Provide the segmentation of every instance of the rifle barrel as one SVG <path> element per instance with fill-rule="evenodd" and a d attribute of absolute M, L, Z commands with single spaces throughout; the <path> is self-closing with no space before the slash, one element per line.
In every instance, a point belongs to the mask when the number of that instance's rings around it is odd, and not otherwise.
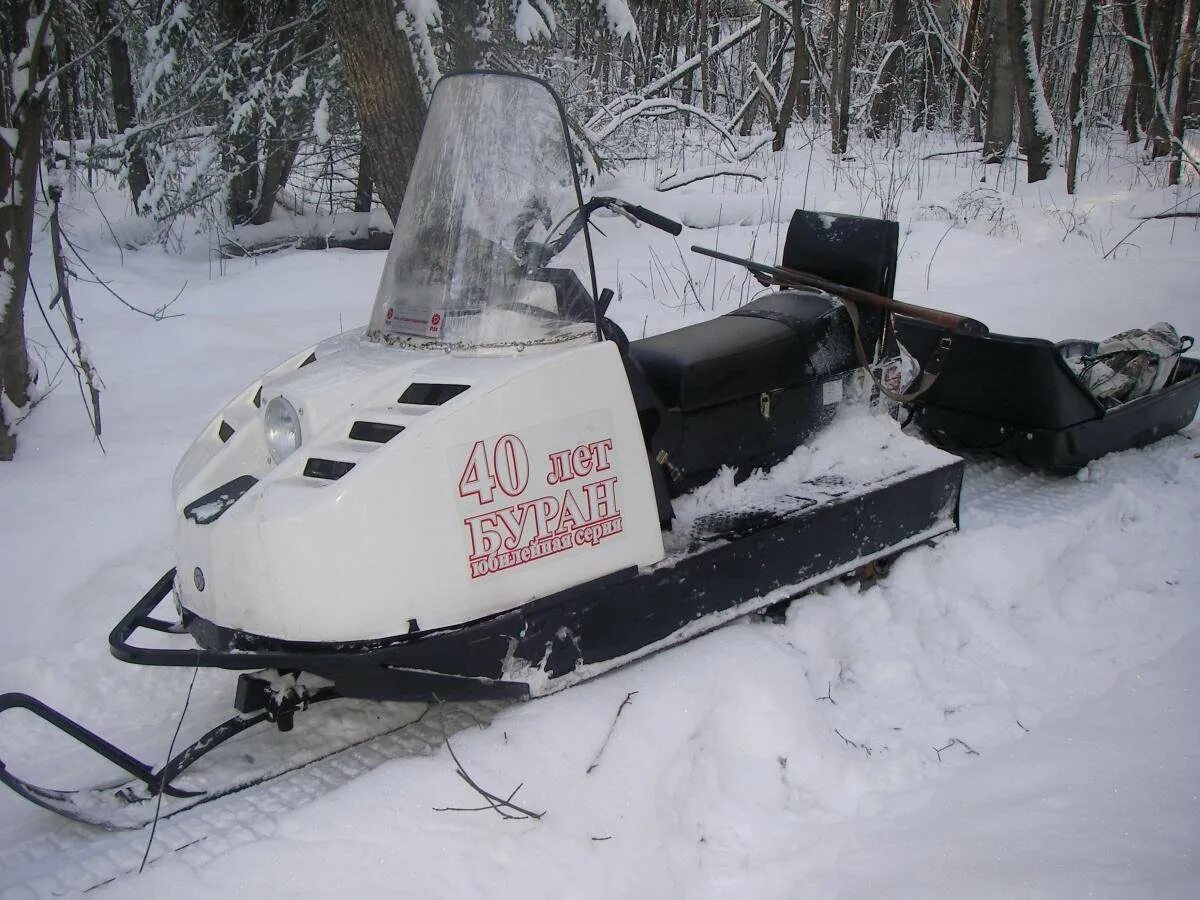
<path fill-rule="evenodd" d="M 849 301 L 926 321 L 944 328 L 975 334 L 987 334 L 987 327 L 976 320 L 953 313 L 908 303 L 868 291 L 841 284 L 801 271 L 757 262 L 700 246 L 695 245 L 690 249 L 700 254 L 738 265 L 781 286 L 817 288 L 842 297 Z"/>

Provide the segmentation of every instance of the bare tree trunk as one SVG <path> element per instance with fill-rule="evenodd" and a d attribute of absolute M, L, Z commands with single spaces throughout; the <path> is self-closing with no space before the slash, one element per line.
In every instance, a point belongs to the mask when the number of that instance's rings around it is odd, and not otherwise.
<path fill-rule="evenodd" d="M 355 203 L 354 208 L 355 212 L 363 213 L 371 211 L 374 185 L 369 155 L 366 151 L 365 146 L 360 144 L 358 171 L 355 186 Z"/>
<path fill-rule="evenodd" d="M 829 25 L 830 35 L 828 43 L 830 64 L 829 69 L 830 77 L 829 116 L 834 143 L 840 127 L 837 119 L 840 109 L 840 104 L 838 96 L 838 65 L 840 57 L 841 23 L 842 0 L 831 0 L 831 17 Z"/>
<path fill-rule="evenodd" d="M 776 153 L 784 148 L 787 131 L 795 109 L 802 72 L 801 67 L 801 57 L 807 62 L 807 47 L 803 30 L 802 12 L 801 3 L 797 0 L 792 4 L 791 15 L 794 38 L 794 58 L 792 71 L 781 107 L 776 125 L 772 148 Z"/>
<path fill-rule="evenodd" d="M 0 140 L 0 267 L 0 359 L 0 391 L 17 409 L 29 403 L 29 361 L 24 328 L 24 304 L 28 282 L 34 218 L 35 192 L 47 98 L 44 85 L 38 83 L 46 68 L 46 42 L 50 21 L 50 0 L 18 0 L 9 4 L 6 19 L 0 19 L 0 44 L 7 52 L 0 61 L 5 70 L 0 92 L 0 126 L 15 132 L 15 147 L 10 147 L 8 140 Z M 16 440 L 0 406 L 0 460 L 12 460 L 16 447 Z M 13 96 L 17 75 L 26 86 L 22 96 Z"/>
<path fill-rule="evenodd" d="M 1120 10 L 1133 71 L 1133 75 L 1126 103 L 1123 123 L 1131 143 L 1139 141 L 1145 130 L 1153 128 L 1156 89 L 1157 85 L 1144 23 L 1137 0 L 1116 0 Z"/>
<path fill-rule="evenodd" d="M 991 0 L 990 14 L 991 30 L 990 50 L 991 54 L 991 76 L 989 88 L 989 107 L 986 122 L 982 154 L 984 162 L 999 162 L 1003 160 L 1012 141 L 1014 118 L 1014 62 L 1010 48 L 1008 10 L 1007 0 Z"/>
<path fill-rule="evenodd" d="M 980 91 L 980 81 L 976 64 L 976 56 L 977 34 L 981 17 L 980 12 L 987 0 L 969 0 L 970 6 L 961 44 L 960 51 L 964 72 L 970 80 L 976 91 Z M 966 86 L 962 79 L 957 79 L 952 93 L 950 123 L 953 130 L 958 128 L 966 98 Z"/>
<path fill-rule="evenodd" d="M 804 14 L 804 8 L 807 4 L 807 0 L 793 0 L 793 26 L 799 25 L 795 33 L 796 46 L 793 60 L 796 72 L 798 72 L 795 105 L 795 112 L 802 121 L 808 119 L 812 112 L 812 62 L 810 48 L 811 27 Z"/>
<path fill-rule="evenodd" d="M 976 0 L 980 5 L 980 16 L 977 34 L 976 64 L 978 73 L 978 87 L 979 95 L 970 116 L 972 140 L 982 143 L 984 139 L 984 110 L 991 107 L 990 92 L 993 86 L 994 68 L 994 55 L 991 51 L 992 43 L 988 38 L 992 31 L 990 0 Z"/>
<path fill-rule="evenodd" d="M 771 17 L 763 13 L 756 37 L 754 53 L 754 63 L 765 78 L 767 72 L 767 65 L 771 27 Z M 747 103 L 747 109 L 741 124 L 740 133 L 743 137 L 752 133 L 758 107 L 761 102 L 760 90 L 756 86 Z"/>
<path fill-rule="evenodd" d="M 1056 135 L 1053 121 L 1043 91 L 1033 32 L 1030 0 L 1007 0 L 1009 45 L 1019 80 L 1017 95 L 1022 112 L 1022 119 L 1029 123 L 1027 141 L 1027 175 L 1029 183 L 1045 180 L 1053 163 L 1053 148 Z"/>
<path fill-rule="evenodd" d="M 1169 172 L 1169 184 L 1176 185 L 1180 182 L 1185 118 L 1190 100 L 1191 72 L 1196 35 L 1198 15 L 1200 11 L 1200 0 L 1188 0 L 1186 18 L 1181 41 L 1179 71 L 1173 116 L 1173 133 L 1175 145 L 1173 149 Z"/>
<path fill-rule="evenodd" d="M 709 22 L 710 12 L 707 0 L 698 0 L 696 30 L 700 38 L 699 42 L 701 49 L 702 59 L 699 73 L 701 93 L 701 108 L 710 113 L 713 111 L 713 66 L 709 56 L 708 48 L 709 44 L 706 36 L 709 29 Z"/>
<path fill-rule="evenodd" d="M 372 171 L 383 203 L 393 221 L 398 215 L 415 156 L 425 115 L 425 102 L 413 63 L 409 42 L 396 25 L 394 4 L 389 0 L 330 0 L 330 9 L 347 81 L 351 89 Z"/>
<path fill-rule="evenodd" d="M 645 73 L 643 77 L 643 84 L 649 83 L 656 73 L 656 62 L 663 45 L 669 9 L 668 3 L 661 3 L 658 9 L 652 37 L 645 60 Z"/>
<path fill-rule="evenodd" d="M 127 133 L 135 121 L 136 104 L 129 53 L 123 32 L 112 13 L 112 0 L 97 0 L 96 7 L 99 27 L 102 32 L 110 33 L 107 43 L 109 70 L 111 80 L 115 123 L 119 132 Z M 126 138 L 126 151 L 127 179 L 134 210 L 138 212 L 138 199 L 150 182 L 141 140 Z"/>
<path fill-rule="evenodd" d="M 922 125 L 929 130 L 937 127 L 939 114 L 942 107 L 942 97 L 941 84 L 944 71 L 944 51 L 941 36 L 949 31 L 949 8 L 946 0 L 922 0 L 931 29 L 926 29 L 926 52 L 924 62 L 923 107 L 921 116 L 913 120 L 913 131 Z"/>
<path fill-rule="evenodd" d="M 1144 118 L 1151 122 L 1149 137 L 1152 158 L 1159 158 L 1170 152 L 1171 144 L 1167 116 L 1158 110 L 1159 105 L 1165 105 L 1170 93 L 1184 7 L 1184 0 L 1163 0 L 1150 5 L 1153 24 L 1149 30 L 1153 51 L 1153 61 L 1155 65 L 1154 94 L 1151 98 L 1152 108 L 1144 112 Z"/>
<path fill-rule="evenodd" d="M 857 39 L 859 0 L 849 0 L 846 16 L 844 35 L 838 69 L 836 94 L 838 98 L 838 109 L 837 124 L 834 132 L 832 149 L 835 154 L 845 153 L 848 141 L 852 64 L 857 45 Z"/>
<path fill-rule="evenodd" d="M 1076 188 L 1078 157 L 1082 132 L 1083 118 L 1082 91 L 1087 81 L 1098 9 L 1099 0 L 1084 0 L 1081 25 L 1069 90 L 1068 105 L 1068 118 L 1070 125 L 1070 140 L 1067 163 L 1067 192 L 1073 194 Z"/>
<path fill-rule="evenodd" d="M 1169 94 L 1169 83 L 1173 70 L 1184 4 L 1183 0 L 1158 0 L 1147 5 L 1145 20 L 1146 32 L 1150 41 L 1158 86 Z M 1152 116 L 1153 110 L 1147 110 Z"/>
<path fill-rule="evenodd" d="M 701 39 L 700 24 L 698 17 L 700 0 L 697 0 L 697 9 L 696 14 L 692 16 L 692 21 L 685 25 L 685 58 L 690 59 L 696 54 L 696 49 Z M 686 104 L 692 104 L 693 96 L 693 88 L 695 75 L 694 70 L 688 73 L 683 82 L 682 100 Z M 690 124 L 690 117 L 686 113 L 683 118 L 685 125 Z M 701 57 L 701 67 L 705 57 Z M 681 11 L 681 18 L 685 15 Z"/>
<path fill-rule="evenodd" d="M 464 70 L 478 67 L 487 54 L 487 6 L 471 0 L 441 0 L 442 26 L 450 51 L 453 70 Z"/>
<path fill-rule="evenodd" d="M 244 95 L 250 78 L 250 61 L 242 57 L 230 69 L 230 83 L 223 93 L 224 107 L 221 113 L 226 122 L 231 123 L 227 138 L 220 143 L 221 163 L 228 180 L 226 195 L 226 214 L 233 225 L 250 223 L 259 200 L 259 117 L 255 114 L 235 115 L 235 106 Z M 254 28 L 253 11 L 247 0 L 217 0 L 216 15 L 222 39 L 237 44 L 247 43 L 252 39 Z"/>
<path fill-rule="evenodd" d="M 881 74 L 879 90 L 872 99 L 869 118 L 869 133 L 873 138 L 886 131 L 890 123 L 894 120 L 897 106 L 899 74 L 903 65 L 905 40 L 909 33 L 908 14 L 908 0 L 892 0 L 888 36 L 888 44 L 895 48 L 891 50 Z"/>
<path fill-rule="evenodd" d="M 1031 30 L 1036 58 L 1040 67 L 1042 60 L 1042 49 L 1045 15 L 1045 0 L 1030 0 L 1030 10 Z"/>

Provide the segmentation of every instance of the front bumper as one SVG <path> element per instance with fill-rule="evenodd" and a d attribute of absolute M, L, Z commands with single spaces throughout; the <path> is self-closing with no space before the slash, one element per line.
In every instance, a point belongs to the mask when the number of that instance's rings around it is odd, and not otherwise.
<path fill-rule="evenodd" d="M 477 674 L 485 666 L 499 675 L 500 658 L 492 660 L 479 659 L 479 641 L 472 638 L 471 627 L 358 643 L 288 643 L 225 629 L 184 610 L 181 622 L 171 622 L 153 615 L 172 592 L 176 573 L 175 568 L 164 574 L 118 623 L 109 636 L 110 651 L 117 659 L 138 665 L 218 668 L 243 671 L 267 669 L 315 674 L 334 683 L 340 696 L 371 699 L 427 702 L 480 699 L 521 698 L 528 696 L 528 684 Z M 197 645 L 192 648 L 161 648 L 138 646 L 130 641 L 142 629 L 173 634 L 189 633 Z M 499 650 L 494 639 L 486 643 Z"/>

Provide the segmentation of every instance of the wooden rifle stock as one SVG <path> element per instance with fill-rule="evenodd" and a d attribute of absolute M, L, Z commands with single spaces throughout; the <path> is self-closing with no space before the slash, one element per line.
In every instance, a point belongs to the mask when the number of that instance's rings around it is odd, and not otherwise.
<path fill-rule="evenodd" d="M 982 323 L 969 317 L 904 302 L 868 291 L 843 285 L 811 274 L 787 268 L 760 263 L 699 246 L 694 245 L 690 248 L 697 253 L 744 267 L 754 275 L 763 284 L 774 284 L 785 287 L 807 287 L 822 290 L 858 304 L 922 320 L 959 333 L 978 335 L 988 335 L 988 328 Z"/>

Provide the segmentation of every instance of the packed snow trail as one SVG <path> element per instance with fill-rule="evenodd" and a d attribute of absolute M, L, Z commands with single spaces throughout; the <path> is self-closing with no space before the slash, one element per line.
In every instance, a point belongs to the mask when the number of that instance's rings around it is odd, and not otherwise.
<path fill-rule="evenodd" d="M 504 707 L 500 704 L 448 704 L 421 715 L 419 705 L 331 701 L 328 708 L 344 703 L 379 712 L 382 734 L 262 783 L 191 809 L 178 810 L 159 823 L 148 865 L 169 858 L 197 867 L 236 846 L 272 836 L 281 815 L 304 806 L 386 762 L 436 753 L 447 737 L 471 725 L 484 726 Z M 1016 529 L 1062 535 L 1064 526 L 1106 515 L 1113 499 L 1129 505 L 1127 484 L 1196 480 L 1197 461 L 1191 449 L 1194 427 L 1147 450 L 1124 453 L 1094 463 L 1090 471 L 1072 479 L 1043 475 L 1018 465 L 992 460 L 970 461 L 964 483 L 962 507 L 963 534 L 942 538 L 943 563 L 956 557 L 984 578 L 995 559 L 978 558 L 978 533 L 1003 534 Z M 0 896 L 55 896 L 108 883 L 138 869 L 149 831 L 110 833 L 66 822 L 53 824 L 48 832 L 0 851 Z M 329 728 L 304 732 L 305 717 L 320 717 L 323 707 L 298 716 L 296 732 L 282 736 L 266 725 L 208 757 L 209 766 L 196 774 L 199 787 L 221 783 L 222 766 L 245 769 L 251 759 L 262 768 L 329 752 Z M 847 676 L 843 665 L 830 679 L 833 705 L 827 711 L 843 740 L 867 753 L 887 752 L 871 730 L 879 710 L 857 709 L 833 685 Z M 803 656 L 817 660 L 816 646 L 840 642 L 839 626 L 830 620 L 826 634 L 808 629 L 797 639 Z M 978 753 L 969 741 L 951 739 L 942 764 L 963 765 Z M 963 640 L 1013 641 L 983 629 Z M 1033 717 L 1028 724 L 1013 720 L 1010 738 L 1036 724 Z M 824 593 L 837 594 L 852 588 L 837 586 Z M 791 609 L 802 616 L 803 598 Z M 828 610 L 833 616 L 848 615 L 835 607 Z M 887 578 L 875 590 L 889 591 Z"/>
<path fill-rule="evenodd" d="M 257 767 L 273 773 L 296 757 L 314 759 L 236 792 L 175 810 L 166 802 L 147 861 L 148 866 L 167 855 L 185 851 L 196 861 L 272 832 L 274 818 L 288 810 L 295 809 L 387 761 L 436 752 L 448 737 L 465 728 L 486 725 L 503 704 L 493 702 L 455 703 L 427 707 L 421 704 L 377 704 L 336 700 L 329 703 L 374 708 L 386 731 L 339 750 L 330 750 L 325 732 L 305 728 L 304 716 L 320 716 L 320 708 L 300 715 L 295 731 L 281 736 L 269 724 L 209 757 L 208 771 L 179 778 L 179 785 L 203 788 L 208 784 L 218 785 L 235 770 Z M 48 833 L 0 851 L 0 897 L 18 896 L 22 888 L 43 897 L 92 888 L 139 869 L 150 831 L 149 826 L 135 831 L 108 832 L 93 826 L 65 822 Z M 276 758 L 264 764 L 261 757 Z"/>

